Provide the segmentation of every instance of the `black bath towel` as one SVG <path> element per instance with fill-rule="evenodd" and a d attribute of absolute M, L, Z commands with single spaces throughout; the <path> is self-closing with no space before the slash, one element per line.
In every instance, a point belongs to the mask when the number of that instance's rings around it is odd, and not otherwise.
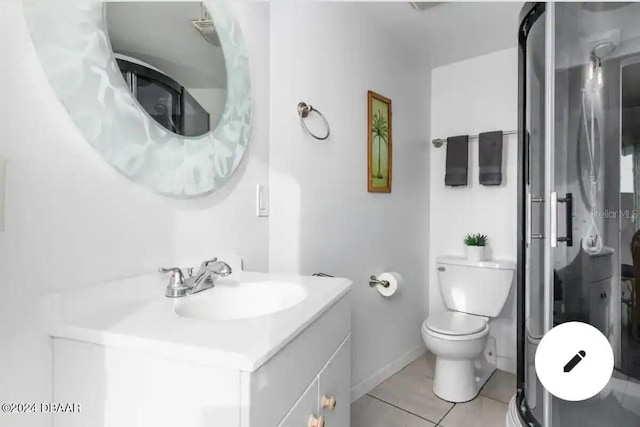
<path fill-rule="evenodd" d="M 483 185 L 500 185 L 502 181 L 502 159 L 503 135 L 503 131 L 493 131 L 479 134 L 479 182 Z"/>
<path fill-rule="evenodd" d="M 468 166 L 468 135 L 463 135 L 461 136 L 449 137 L 447 140 L 445 186 L 467 186 Z"/>

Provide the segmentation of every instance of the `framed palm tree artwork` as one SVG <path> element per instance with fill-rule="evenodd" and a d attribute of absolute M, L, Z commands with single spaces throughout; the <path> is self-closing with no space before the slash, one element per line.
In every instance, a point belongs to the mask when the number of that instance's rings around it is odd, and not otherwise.
<path fill-rule="evenodd" d="M 383 96 L 372 91 L 368 91 L 368 192 L 391 192 L 392 168 L 392 111 L 391 100 Z"/>

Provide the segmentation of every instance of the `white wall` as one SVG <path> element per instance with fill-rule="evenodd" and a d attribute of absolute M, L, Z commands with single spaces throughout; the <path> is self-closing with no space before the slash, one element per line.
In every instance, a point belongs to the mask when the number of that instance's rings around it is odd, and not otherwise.
<path fill-rule="evenodd" d="M 495 187 L 480 185 L 478 181 L 478 140 L 469 141 L 469 185 L 465 187 L 444 187 L 446 148 L 435 148 L 430 144 L 430 247 L 429 266 L 435 266 L 436 257 L 443 255 L 463 255 L 463 236 L 470 232 L 480 232 L 489 236 L 489 248 L 492 258 L 516 260 L 517 238 L 516 206 L 517 190 L 517 135 L 506 136 L 503 143 L 503 185 Z M 484 131 L 517 129 L 517 52 L 515 47 L 433 69 L 431 84 L 431 139 L 464 134 L 477 134 Z M 516 319 L 515 280 L 512 293 L 500 318 L 491 322 L 491 334 L 497 340 L 498 367 L 512 372 L 516 371 Z M 437 275 L 434 268 L 429 268 L 429 311 L 443 310 L 443 302 L 437 286 Z"/>
<path fill-rule="evenodd" d="M 244 269 L 255 271 L 268 271 L 268 241 L 269 237 L 268 218 L 256 216 L 256 184 L 268 184 L 269 179 L 270 73 L 270 20 L 269 15 L 270 3 L 261 1 L 233 2 L 237 18 L 241 27 L 247 49 L 251 71 L 251 78 L 253 105 L 253 112 L 250 144 L 241 165 L 232 180 L 212 196 L 183 203 L 176 212 L 175 229 L 176 238 L 175 251 L 178 262 L 193 261 L 209 254 L 232 253 L 240 255 L 244 261 Z"/>
<path fill-rule="evenodd" d="M 423 292 L 426 288 L 426 268 L 428 232 L 428 100 L 429 72 L 415 64 L 413 56 L 398 48 L 392 37 L 368 20 L 363 12 L 367 4 L 278 1 L 271 5 L 271 110 L 270 177 L 271 193 L 270 244 L 270 270 L 308 274 L 320 271 L 353 279 L 353 358 L 352 381 L 355 395 L 363 393 L 424 350 L 420 329 L 426 313 Z M 393 188 L 391 194 L 367 193 L 367 90 L 373 90 L 393 100 Z M 331 125 L 331 137 L 325 142 L 315 141 L 301 129 L 295 106 L 301 101 L 308 102 L 325 114 Z M 368 277 L 386 270 L 399 271 L 406 277 L 402 292 L 386 300 L 368 286 Z M 310 126 L 320 125 L 310 119 Z"/>
<path fill-rule="evenodd" d="M 179 258 L 199 259 L 222 250 L 241 253 L 248 269 L 266 270 L 268 263 L 268 229 L 266 220 L 255 217 L 255 184 L 268 181 L 268 109 L 269 5 L 265 3 L 244 3 L 236 5 L 251 60 L 254 101 L 254 127 L 247 157 L 234 178 L 221 192 L 197 201 L 176 201 L 157 196 L 126 179 L 112 168 L 87 144 L 71 122 L 46 80 L 28 34 L 19 0 L 1 0 L 0 5 L 0 81 L 4 82 L 3 99 L 0 103 L 0 156 L 8 158 L 6 232 L 0 234 L 0 402 L 51 402 L 51 345 L 39 326 L 39 304 L 43 295 L 50 291 L 151 272 L 161 265 L 169 265 Z M 0 425 L 15 427 L 37 427 L 50 425 L 47 415 L 0 414 Z"/>

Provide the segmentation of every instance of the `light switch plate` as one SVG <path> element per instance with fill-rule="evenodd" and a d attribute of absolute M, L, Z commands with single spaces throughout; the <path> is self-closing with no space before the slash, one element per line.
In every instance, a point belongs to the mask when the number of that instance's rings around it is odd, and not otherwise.
<path fill-rule="evenodd" d="M 267 186 L 262 185 L 258 184 L 257 186 L 257 190 L 256 194 L 257 198 L 256 202 L 257 212 L 257 217 L 265 217 L 269 216 L 269 191 Z"/>

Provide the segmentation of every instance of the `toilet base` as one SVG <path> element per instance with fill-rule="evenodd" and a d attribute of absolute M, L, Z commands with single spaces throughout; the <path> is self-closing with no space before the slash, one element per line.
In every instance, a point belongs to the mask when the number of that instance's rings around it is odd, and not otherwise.
<path fill-rule="evenodd" d="M 455 403 L 463 403 L 474 399 L 478 394 L 482 387 L 496 370 L 495 364 L 487 360 L 486 354 L 482 354 L 479 358 L 474 360 L 464 359 L 460 359 L 454 360 L 437 357 L 434 376 L 433 391 L 435 395 L 444 400 Z"/>

